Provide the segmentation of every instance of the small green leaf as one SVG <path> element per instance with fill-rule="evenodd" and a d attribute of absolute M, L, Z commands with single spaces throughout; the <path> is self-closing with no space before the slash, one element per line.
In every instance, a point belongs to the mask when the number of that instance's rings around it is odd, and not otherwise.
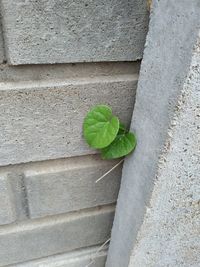
<path fill-rule="evenodd" d="M 99 105 L 94 107 L 91 111 L 89 111 L 84 120 L 83 128 L 84 136 L 87 142 L 91 147 L 96 148 L 103 148 L 109 145 L 115 138 L 118 132 L 119 128 L 119 122 L 118 118 L 112 115 L 112 109 L 105 105 Z"/>
<path fill-rule="evenodd" d="M 122 157 L 128 154 L 133 151 L 136 146 L 136 138 L 134 134 L 130 132 L 129 133 L 119 134 L 117 136 L 113 142 L 107 147 L 103 148 L 101 151 L 101 155 L 103 159 L 113 159 Z"/>

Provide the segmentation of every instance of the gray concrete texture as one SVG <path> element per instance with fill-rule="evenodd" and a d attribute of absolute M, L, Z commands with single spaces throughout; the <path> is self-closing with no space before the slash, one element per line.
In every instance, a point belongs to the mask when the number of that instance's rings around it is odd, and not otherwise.
<path fill-rule="evenodd" d="M 96 104 L 103 103 L 111 105 L 114 111 L 126 124 L 130 123 L 133 108 L 137 78 L 137 74 L 132 75 L 128 74 L 122 74 L 106 76 L 96 76 L 92 77 L 88 74 L 89 77 L 84 77 L 69 79 L 61 79 L 56 80 L 48 79 L 42 79 L 37 81 L 3 82 L 0 83 L 0 112 L 5 115 L 1 119 L 0 128 L 1 137 L 0 160 L 0 165 L 4 165 L 31 161 L 35 161 L 73 156 L 84 154 L 95 153 L 85 143 L 82 138 L 82 127 L 83 119 L 89 109 Z M 65 75 L 59 74 L 63 77 Z"/>
<path fill-rule="evenodd" d="M 4 60 L 4 51 L 3 36 L 2 30 L 1 19 L 1 14 L 0 15 L 0 65 Z M 1 12 L 1 9 L 0 11 Z"/>
<path fill-rule="evenodd" d="M 54 256 L 43 258 L 36 260 L 27 262 L 20 264 L 10 265 L 6 267 L 90 267 L 101 267 L 105 265 L 106 258 L 107 252 L 104 247 L 102 250 L 100 246 L 95 246 L 91 248 L 82 249 L 74 252 L 62 254 Z"/>
<path fill-rule="evenodd" d="M 148 14 L 146 1 L 140 0 L 125 0 L 121 1 L 115 0 L 110 1 L 102 0 L 89 1 L 57 0 L 33 1 L 31 0 L 25 1 L 1 0 L 6 51 L 6 55 L 9 63 L 14 65 L 25 64 L 84 62 L 115 61 L 134 61 L 142 58 L 143 49 L 148 23 Z"/>
<path fill-rule="evenodd" d="M 93 105 L 102 103 L 110 105 L 113 109 L 114 113 L 119 116 L 126 125 L 130 125 L 131 116 L 134 104 L 135 93 L 137 82 L 137 75 L 127 75 L 108 76 L 67 80 L 52 81 L 47 80 L 43 81 L 15 82 L 0 83 L 0 113 L 5 115 L 0 120 L 0 165 L 4 165 L 32 161 L 36 161 L 82 155 L 96 152 L 88 147 L 82 137 L 82 126 L 84 117 L 88 111 Z"/>
<path fill-rule="evenodd" d="M 106 206 L 102 208 L 95 208 L 78 212 L 46 218 L 38 220 L 30 220 L 16 224 L 8 225 L 0 227 L 0 266 L 4 266 L 10 264 L 14 264 L 40 258 L 62 253 L 85 247 L 101 244 L 109 238 L 113 220 L 115 206 L 111 205 L 112 206 Z"/>
<path fill-rule="evenodd" d="M 0 225 L 9 223 L 16 220 L 15 204 L 13 202 L 12 193 L 11 188 L 6 176 L 0 176 Z"/>
<path fill-rule="evenodd" d="M 30 65 L 10 66 L 7 64 L 0 64 L 0 82 L 8 82 L 47 81 L 53 81 L 73 79 L 86 78 L 92 78 L 100 76 L 132 75 L 139 73 L 140 63 L 139 61 L 137 62 L 94 62 L 90 63 L 62 64 L 56 64 L 34 65 Z"/>
<path fill-rule="evenodd" d="M 77 210 L 99 206 L 116 202 L 120 185 L 121 171 L 121 166 L 117 167 L 114 171 L 110 172 L 101 182 L 95 183 L 98 178 L 113 167 L 118 161 L 102 161 L 99 156 L 93 156 L 76 157 L 60 160 L 50 161 L 29 165 L 3 168 L 0 180 L 0 225 L 6 224 L 32 218 L 36 218 L 65 213 Z"/>
<path fill-rule="evenodd" d="M 43 217 L 49 215 L 53 215 L 102 205 L 116 202 L 120 185 L 121 175 L 121 166 L 117 167 L 115 170 L 108 174 L 108 176 L 100 182 L 96 183 L 96 180 L 113 167 L 118 161 L 106 161 L 100 160 L 94 157 L 82 157 L 76 160 L 73 158 L 67 162 L 67 166 L 63 166 L 57 169 L 52 168 L 51 172 L 49 168 L 34 172 L 29 170 L 29 171 L 25 173 L 25 184 L 30 218 Z"/>
<path fill-rule="evenodd" d="M 200 24 L 200 2 L 196 0 L 190 1 L 190 4 L 187 0 L 181 1 L 161 1 L 155 0 L 152 7 L 150 21 L 149 31 L 146 42 L 137 91 L 136 100 L 131 126 L 131 129 L 135 132 L 138 139 L 137 147 L 134 153 L 129 157 L 125 161 L 114 223 L 111 242 L 106 267 L 127 267 L 129 264 L 131 252 L 135 243 L 138 231 L 143 221 L 146 206 L 148 205 L 156 173 L 159 156 L 166 140 L 169 123 L 173 115 L 174 108 L 177 102 L 178 95 L 183 87 L 184 80 L 188 70 L 191 58 L 192 49 L 196 41 Z"/>
<path fill-rule="evenodd" d="M 150 205 L 147 209 L 145 219 L 137 238 L 137 242 L 131 260 L 130 266 L 139 267 L 154 267 L 156 266 L 163 267 L 167 266 L 172 267 L 195 267 L 200 266 L 200 184 L 199 176 L 200 172 L 200 75 L 200 37 L 195 48 L 194 54 L 189 73 L 182 92 L 169 132 L 169 138 L 166 143 L 165 151 L 160 160 L 159 168 L 151 200 Z"/>
<path fill-rule="evenodd" d="M 4 123 L 2 135 L 4 144 L 4 151 L 7 155 L 2 156 L 0 175 L 0 266 L 10 265 L 39 266 L 77 267 L 86 265 L 91 258 L 95 257 L 95 263 L 90 266 L 98 267 L 105 265 L 106 252 L 96 255 L 94 246 L 101 244 L 109 238 L 114 214 L 114 206 L 107 205 L 116 201 L 120 182 L 121 166 L 96 185 L 95 182 L 103 173 L 113 166 L 117 161 L 101 161 L 97 155 L 81 156 L 79 154 L 97 153 L 85 145 L 82 139 L 82 127 L 83 117 L 92 105 L 96 103 L 110 103 L 114 110 L 128 125 L 131 119 L 139 68 L 139 63 L 125 62 L 95 63 L 29 65 L 11 66 L 4 64 L 0 64 L 0 100 L 3 114 L 1 118 Z M 69 139 L 78 141 L 75 155 Z M 56 152 L 53 157 L 49 153 L 52 148 Z M 35 151 L 41 148 L 40 155 Z M 81 115 L 79 125 L 77 120 Z M 123 107 L 119 106 L 123 100 Z M 60 145 L 56 142 L 60 139 Z M 80 247 L 83 251 L 79 253 Z M 56 160 L 48 160 L 52 158 Z M 89 247 L 88 251 L 85 247 Z"/>
<path fill-rule="evenodd" d="M 89 266 L 94 267 L 104 267 L 106 258 L 107 249 L 95 254 L 101 244 L 110 237 L 117 195 L 120 183 L 121 166 L 96 185 L 95 181 L 118 161 L 101 161 L 98 155 L 88 155 L 96 152 L 88 147 L 82 137 L 82 128 L 83 118 L 92 105 L 106 103 L 113 107 L 113 111 L 129 126 L 134 104 L 140 62 L 130 62 L 134 60 L 141 59 L 148 22 L 148 14 L 145 0 L 82 1 L 52 0 L 34 1 L 30 0 L 6 1 L 0 1 L 2 20 L 2 32 L 0 31 L 0 62 L 5 61 L 0 67 L 0 114 L 0 153 L 0 266 L 37 267 L 85 267 L 94 257 L 96 261 Z M 2 54 L 5 46 L 5 59 Z"/>

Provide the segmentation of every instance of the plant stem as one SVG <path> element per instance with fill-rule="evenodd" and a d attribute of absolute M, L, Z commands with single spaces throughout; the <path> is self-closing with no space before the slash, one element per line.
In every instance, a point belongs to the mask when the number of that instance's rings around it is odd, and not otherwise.
<path fill-rule="evenodd" d="M 104 247 L 109 241 L 110 243 L 111 238 L 110 238 L 104 242 L 98 249 L 95 253 L 94 257 L 90 262 L 89 264 L 84 267 L 88 267 L 92 265 L 90 264 L 93 264 L 95 261 L 95 259 L 98 254 Z"/>
<path fill-rule="evenodd" d="M 99 178 L 96 180 L 96 184 L 97 183 L 101 180 L 107 175 L 120 165 L 124 160 L 124 158 L 120 161 L 108 171 Z"/>

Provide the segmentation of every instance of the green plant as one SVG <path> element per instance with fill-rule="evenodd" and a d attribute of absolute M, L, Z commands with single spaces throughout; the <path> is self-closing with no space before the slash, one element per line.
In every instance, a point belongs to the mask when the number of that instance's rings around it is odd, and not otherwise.
<path fill-rule="evenodd" d="M 84 120 L 83 127 L 84 138 L 89 145 L 93 148 L 101 150 L 101 155 L 103 159 L 114 159 L 119 158 L 125 156 L 133 151 L 136 145 L 136 138 L 134 134 L 126 130 L 125 126 L 119 121 L 118 117 L 114 116 L 112 112 L 111 108 L 105 105 L 97 105 L 90 110 L 87 114 Z"/>

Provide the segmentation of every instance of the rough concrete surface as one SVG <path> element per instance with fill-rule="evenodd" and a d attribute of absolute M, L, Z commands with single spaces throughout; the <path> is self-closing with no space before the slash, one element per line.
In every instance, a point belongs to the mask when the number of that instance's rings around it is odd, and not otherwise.
<path fill-rule="evenodd" d="M 146 214 L 144 222 L 137 238 L 137 243 L 132 256 L 130 267 L 158 267 L 172 266 L 191 267 L 195 267 L 200 266 L 200 175 L 200 79 L 200 38 L 196 47 L 191 66 L 177 109 L 175 117 L 171 124 L 171 128 L 169 131 L 169 139 L 166 143 L 166 150 L 160 160 L 159 168 L 151 201 Z"/>
<path fill-rule="evenodd" d="M 127 0 L 121 1 L 115 0 L 109 1 L 103 0 L 87 1 L 83 0 L 79 1 L 66 0 L 24 1 L 2 0 L 2 14 L 7 55 L 9 63 L 16 65 L 23 64 L 57 63 L 103 61 L 133 61 L 142 58 L 143 49 L 148 23 L 148 14 L 146 1 L 140 0 Z"/>
<path fill-rule="evenodd" d="M 97 152 L 88 147 L 82 139 L 82 127 L 83 117 L 94 103 L 110 103 L 117 114 L 128 124 L 130 123 L 140 62 L 102 62 L 96 63 L 28 65 L 12 66 L 5 64 L 0 64 L 0 89 L 1 114 L 0 119 L 4 124 L 0 131 L 2 144 L 8 156 L 2 156 L 2 146 L 0 145 L 1 155 L 4 162 L 0 169 L 0 231 L 0 267 L 11 263 L 13 267 L 18 265 L 42 267 L 41 263 L 46 266 L 79 267 L 89 261 L 94 245 L 101 244 L 110 237 L 111 229 L 115 207 L 106 205 L 116 201 L 120 180 L 121 166 L 96 185 L 95 181 L 117 162 L 115 161 L 101 161 L 98 155 L 88 155 L 80 156 L 80 151 L 85 150 L 85 154 Z M 104 267 L 106 255 L 99 253 L 91 267 Z M 78 156 L 74 158 L 73 145 L 68 142 L 70 138 L 74 141 L 82 140 L 75 150 Z M 85 250 L 87 246 L 91 249 L 87 255 L 81 255 L 76 252 L 80 249 Z M 49 160 L 49 153 L 45 149 L 57 151 L 54 155 L 54 160 Z M 34 156 L 34 150 L 39 148 L 42 158 Z M 82 118 L 77 125 L 77 120 L 80 115 Z M 27 163 L 19 163 L 24 160 Z M 122 108 L 119 103 L 123 103 Z"/>
<path fill-rule="evenodd" d="M 4 52 L 3 37 L 2 29 L 1 20 L 1 13 L 0 16 L 0 63 L 2 63 L 4 59 Z"/>
<path fill-rule="evenodd" d="M 0 203 L 0 266 L 18 266 L 84 267 L 94 255 L 96 260 L 90 267 L 104 267 L 108 249 L 97 255 L 94 249 L 110 237 L 117 195 L 120 182 L 121 166 L 96 185 L 94 181 L 114 165 L 116 161 L 103 162 L 92 148 L 86 144 L 82 136 L 83 117 L 94 104 L 109 104 L 115 112 L 129 127 L 134 104 L 140 61 L 131 61 L 142 58 L 144 44 L 148 21 L 146 1 L 142 0 L 93 0 L 82 0 L 78 1 L 68 0 L 0 0 L 3 36 L 0 32 L 0 63 L 2 63 L 3 45 L 5 52 L 4 64 L 0 64 Z"/>
<path fill-rule="evenodd" d="M 196 0 L 189 1 L 185 0 L 182 1 L 166 0 L 161 1 L 155 0 L 152 7 L 149 29 L 138 84 L 136 99 L 131 128 L 136 134 L 138 141 L 135 152 L 125 160 L 122 177 L 121 186 L 118 199 L 116 212 L 106 267 L 127 267 L 129 263 L 130 257 L 138 231 L 142 223 L 146 205 L 148 204 L 153 185 L 153 181 L 156 175 L 158 159 L 165 142 L 167 135 L 167 131 L 178 96 L 183 87 L 183 84 L 188 71 L 192 53 L 192 49 L 197 39 L 198 31 L 200 27 L 200 2 Z"/>
<path fill-rule="evenodd" d="M 29 217 L 32 218 L 43 217 L 48 215 L 52 215 L 98 206 L 116 202 L 120 185 L 121 171 L 121 165 L 109 174 L 101 182 L 95 183 L 95 181 L 114 166 L 118 161 L 104 161 L 93 157 L 80 157 L 79 159 L 73 158 L 67 161 L 68 166 L 62 166 L 55 171 L 51 170 L 47 167 L 47 169 L 43 169 L 41 172 L 37 170 L 36 172 L 30 171 L 25 172 L 24 185 L 26 189 L 26 194 Z"/>
<path fill-rule="evenodd" d="M 140 61 L 135 62 L 100 62 L 69 64 L 54 64 L 34 65 L 30 65 L 10 66 L 7 64 L 0 64 L 0 82 L 7 82 L 46 81 L 50 81 L 67 80 L 83 78 L 89 78 L 101 76 L 106 76 L 127 75 L 132 74 L 130 75 L 138 74 L 140 66 Z"/>
<path fill-rule="evenodd" d="M 7 267 L 103 267 L 105 264 L 106 257 L 107 253 L 106 246 L 102 249 L 101 250 L 101 246 L 94 246 L 94 247 L 82 249 L 69 253 L 62 254 L 36 260 L 27 262 L 20 264 L 14 265 L 10 265 Z"/>
<path fill-rule="evenodd" d="M 82 137 L 82 126 L 84 117 L 88 111 L 93 105 L 102 103 L 107 104 L 113 107 L 113 112 L 120 117 L 125 124 L 129 125 L 133 108 L 138 75 L 127 75 L 123 75 L 94 77 L 92 78 L 83 78 L 68 80 L 50 80 L 0 83 L 0 113 L 5 115 L 0 117 L 0 165 L 5 165 L 25 162 L 59 158 L 95 153 L 85 142 Z"/>
<path fill-rule="evenodd" d="M 116 202 L 120 183 L 122 165 L 118 166 L 115 170 L 111 172 L 99 183 L 94 183 L 98 178 L 113 167 L 118 161 L 116 160 L 104 161 L 97 155 L 90 155 L 88 156 L 76 157 L 56 160 L 33 164 L 25 164 L 16 166 L 1 168 L 0 181 L 0 225 L 6 224 L 27 219 L 36 218 L 65 213 L 77 210 L 99 206 Z"/>
<path fill-rule="evenodd" d="M 27 221 L 0 227 L 0 267 L 10 264 L 20 263 L 61 253 L 72 251 L 79 248 L 88 247 L 101 244 L 109 238 L 113 220 L 115 206 L 113 205 L 95 209 L 78 211 L 73 213 L 48 217 L 38 220 L 29 220 Z"/>
<path fill-rule="evenodd" d="M 13 200 L 12 197 L 11 188 L 6 176 L 2 176 L 1 174 L 0 179 L 0 225 L 5 224 L 7 224 L 13 222 L 15 219 L 16 221 L 15 207 L 14 209 L 15 204 L 11 201 Z"/>

